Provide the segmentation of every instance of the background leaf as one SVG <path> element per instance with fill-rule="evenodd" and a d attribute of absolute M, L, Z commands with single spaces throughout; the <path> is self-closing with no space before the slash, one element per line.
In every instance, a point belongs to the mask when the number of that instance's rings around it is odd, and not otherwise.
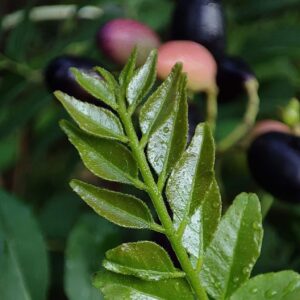
<path fill-rule="evenodd" d="M 262 221 L 259 201 L 256 195 L 252 194 L 241 193 L 234 201 L 221 220 L 213 239 L 205 253 L 202 269 L 200 274 L 202 282 L 209 294 L 216 299 L 220 299 L 228 297 L 249 278 L 252 269 L 259 255 L 261 246 L 263 233 L 262 228 Z"/>
<path fill-rule="evenodd" d="M 185 273 L 181 272 L 175 268 L 172 261 L 166 251 L 156 243 L 145 241 L 139 241 L 141 242 L 123 244 L 106 252 L 106 259 L 104 262 L 104 266 L 107 270 L 124 275 L 132 275 L 139 278 L 150 281 L 158 281 L 163 279 L 167 279 L 180 277 L 184 277 Z"/>
<path fill-rule="evenodd" d="M 275 273 L 269 273 L 257 276 L 252 278 L 238 289 L 230 298 L 230 300 L 241 300 L 239 299 L 248 300 L 257 299 L 262 300 L 266 300 L 270 299 L 275 300 L 296 300 L 300 298 L 300 275 L 292 271 L 282 271 Z"/>
<path fill-rule="evenodd" d="M 99 300 L 103 298 L 99 291 L 92 286 L 92 277 L 93 273 L 99 270 L 105 251 L 111 247 L 116 246 L 120 241 L 120 233 L 116 227 L 95 215 L 88 214 L 84 214 L 78 221 L 72 231 L 67 242 L 65 266 L 65 290 L 70 300 Z"/>
<path fill-rule="evenodd" d="M 67 121 L 63 121 L 60 123 L 62 128 L 67 135 L 70 141 L 77 149 L 86 167 L 96 175 L 104 179 L 130 184 L 133 184 L 133 179 L 138 177 L 138 171 L 136 163 L 128 149 L 122 145 L 116 142 L 94 137 L 85 133 Z"/>
<path fill-rule="evenodd" d="M 16 299 L 20 300 L 37 299 L 46 299 L 46 295 L 48 284 L 48 262 L 45 243 L 35 218 L 27 207 L 13 197 L 0 190 L 0 268 L 1 272 L 0 281 L 0 294 L 2 300 L 9 300 Z"/>

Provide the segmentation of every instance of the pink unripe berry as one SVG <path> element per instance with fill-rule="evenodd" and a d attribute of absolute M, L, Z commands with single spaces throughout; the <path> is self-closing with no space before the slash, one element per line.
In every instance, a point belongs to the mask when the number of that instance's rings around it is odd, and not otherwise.
<path fill-rule="evenodd" d="M 289 127 L 285 124 L 275 120 L 268 119 L 264 120 L 257 122 L 252 131 L 250 135 L 250 139 L 252 140 L 258 137 L 259 136 L 269 132 L 276 132 L 291 133 L 291 131 Z"/>
<path fill-rule="evenodd" d="M 176 62 L 181 62 L 183 65 L 183 70 L 187 75 L 188 80 L 187 87 L 191 90 L 196 92 L 201 91 L 207 91 L 216 87 L 215 81 L 217 70 L 217 65 L 211 53 L 204 47 L 196 42 L 188 41 L 170 41 L 160 46 L 158 53 L 158 62 L 157 69 L 158 75 L 161 79 L 165 79 Z"/>
<path fill-rule="evenodd" d="M 135 46 L 137 49 L 137 65 L 141 65 L 145 62 L 147 57 L 152 49 L 158 48 L 160 44 L 160 40 L 157 34 L 149 27 L 137 21 L 130 19 L 115 19 L 105 24 L 97 33 L 97 43 L 99 48 L 110 58 L 116 63 L 123 65 L 126 63 Z"/>

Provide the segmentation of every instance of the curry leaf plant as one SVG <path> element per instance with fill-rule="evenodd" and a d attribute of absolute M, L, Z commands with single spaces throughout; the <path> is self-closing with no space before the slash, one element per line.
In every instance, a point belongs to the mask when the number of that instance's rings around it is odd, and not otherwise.
<path fill-rule="evenodd" d="M 179 263 L 180 269 L 172 261 L 166 250 L 156 243 L 149 241 L 126 243 L 108 251 L 103 262 L 103 268 L 93 277 L 93 283 L 102 293 L 105 299 L 232 299 L 300 299 L 300 275 L 290 271 L 260 275 L 250 279 L 252 269 L 260 253 L 263 234 L 260 203 L 256 195 L 244 193 L 238 195 L 222 218 L 221 213 L 221 197 L 214 171 L 215 151 L 214 140 L 209 125 L 204 123 L 198 125 L 191 140 L 188 145 L 187 140 L 188 127 L 186 80 L 180 64 L 176 64 L 166 80 L 153 92 L 153 86 L 156 79 L 156 67 L 157 53 L 153 51 L 143 66 L 135 69 L 136 53 L 134 51 L 118 79 L 104 69 L 96 67 L 102 78 L 94 77 L 79 70 L 72 70 L 79 84 L 99 100 L 99 105 L 84 103 L 61 92 L 54 93 L 76 123 L 61 121 L 61 127 L 78 151 L 86 167 L 97 176 L 103 179 L 130 185 L 145 192 L 152 202 L 156 216 L 152 215 L 151 210 L 144 201 L 135 196 L 105 189 L 77 180 L 71 180 L 71 187 L 96 213 L 117 225 L 129 228 L 151 230 L 167 236 Z M 108 108 L 101 108 L 101 100 Z M 137 115 L 139 126 L 134 126 Z"/>

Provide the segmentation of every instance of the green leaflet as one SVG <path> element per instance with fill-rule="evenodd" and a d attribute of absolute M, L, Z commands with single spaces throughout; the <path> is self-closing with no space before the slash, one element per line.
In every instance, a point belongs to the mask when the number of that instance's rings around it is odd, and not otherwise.
<path fill-rule="evenodd" d="M 180 159 L 174 168 L 168 180 L 166 191 L 167 198 L 173 212 L 174 224 L 182 238 L 183 244 L 190 254 L 198 258 L 202 256 L 204 251 L 209 244 L 219 222 L 221 214 L 221 199 L 217 183 L 214 179 L 214 141 L 208 124 L 199 124 L 196 129 L 194 136 L 189 146 Z"/>
<path fill-rule="evenodd" d="M 98 77 L 92 74 L 90 74 L 86 72 L 81 71 L 75 68 L 71 68 L 72 72 L 74 75 L 77 82 L 89 93 L 96 98 L 102 101 L 106 104 L 116 110 L 117 106 L 117 105 L 114 93 L 106 82 Z"/>
<path fill-rule="evenodd" d="M 134 184 L 134 182 L 138 176 L 138 169 L 135 161 L 132 156 L 131 152 L 124 146 L 115 141 L 93 137 L 85 133 L 67 121 L 64 120 L 60 122 L 61 127 L 68 137 L 70 141 L 77 149 L 86 167 L 97 176 L 104 179 L 129 184 Z"/>
<path fill-rule="evenodd" d="M 126 94 L 129 105 L 134 107 L 143 100 L 143 99 L 151 89 L 156 79 L 156 69 L 157 53 L 154 49 L 148 57 L 144 65 L 136 71 L 128 84 Z"/>
<path fill-rule="evenodd" d="M 0 190 L 0 268 L 1 272 L 0 285 L 0 295 L 1 300 L 12 300 L 16 299 L 21 300 L 41 299 L 42 300 L 46 299 L 48 283 L 48 263 L 46 246 L 36 220 L 32 213 L 27 207 L 12 196 Z"/>
<path fill-rule="evenodd" d="M 154 222 L 149 209 L 142 201 L 133 196 L 112 191 L 96 187 L 78 180 L 72 180 L 70 184 L 72 188 L 96 213 L 114 223 L 120 226 L 140 229 L 142 228 L 150 230 Z"/>
<path fill-rule="evenodd" d="M 189 218 L 188 223 L 184 229 L 182 237 L 182 242 L 187 251 L 197 259 L 202 258 L 206 249 L 210 243 L 216 230 L 220 220 L 221 216 L 221 197 L 219 189 L 216 180 L 213 181 L 207 192 L 204 197 L 204 199 L 199 207 L 195 211 L 193 215 Z"/>
<path fill-rule="evenodd" d="M 90 134 L 101 137 L 111 139 L 116 139 L 126 143 L 127 139 L 124 133 L 122 125 L 119 119 L 110 111 L 104 108 L 98 107 L 92 104 L 85 102 L 80 101 L 64 93 L 58 91 L 54 93 L 57 98 L 63 105 L 70 115 L 79 126 L 81 129 Z"/>
<path fill-rule="evenodd" d="M 128 85 L 132 78 L 134 74 L 136 64 L 137 54 L 137 48 L 134 48 L 134 49 L 129 58 L 126 64 L 121 72 L 119 76 L 119 82 L 122 88 L 126 90 Z"/>
<path fill-rule="evenodd" d="M 196 129 L 195 134 L 189 146 L 180 159 L 174 168 L 167 183 L 166 194 L 174 215 L 174 222 L 176 227 L 177 227 L 194 213 L 195 209 L 199 207 L 204 199 L 207 190 L 209 189 L 214 177 L 214 145 L 213 138 L 208 125 L 206 124 L 199 124 Z"/>
<path fill-rule="evenodd" d="M 195 300 L 187 281 L 183 278 L 168 279 L 157 281 L 147 281 L 134 277 L 135 276 L 121 275 L 107 271 L 97 273 L 94 278 L 93 281 L 94 286 L 100 289 L 106 299 L 131 300 L 145 299 L 146 300 Z"/>
<path fill-rule="evenodd" d="M 248 279 L 252 269 L 260 253 L 263 233 L 262 226 L 262 220 L 259 201 L 256 195 L 243 193 L 236 197 L 236 198 L 223 217 L 212 240 L 205 253 L 204 260 L 200 276 L 201 280 L 207 291 L 214 299 L 224 299 L 228 297 Z"/>
<path fill-rule="evenodd" d="M 174 102 L 174 109 L 170 116 L 156 129 L 150 137 L 147 149 L 147 153 L 148 159 L 153 168 L 160 177 L 161 185 L 163 185 L 166 177 L 169 173 L 171 169 L 179 159 L 186 146 L 188 128 L 187 115 L 187 99 L 185 87 L 187 82 L 183 76 L 180 85 L 180 90 Z"/>
<path fill-rule="evenodd" d="M 292 271 L 282 271 L 275 273 L 269 273 L 256 276 L 252 278 L 238 289 L 230 298 L 230 300 L 271 300 L 300 300 L 300 275 Z"/>
<path fill-rule="evenodd" d="M 139 116 L 139 121 L 141 130 L 144 135 L 150 135 L 151 131 L 155 130 L 156 126 L 160 124 L 160 122 L 165 120 L 165 118 L 169 116 L 171 112 L 170 110 L 173 108 L 177 92 L 178 94 L 178 82 L 180 78 L 182 67 L 180 64 L 176 64 L 173 68 L 171 73 L 167 78 L 159 87 L 149 98 L 145 103 L 141 109 Z"/>
<path fill-rule="evenodd" d="M 111 91 L 115 91 L 115 89 L 119 87 L 118 83 L 115 78 L 114 75 L 105 69 L 101 67 L 97 66 L 94 69 L 104 78 L 110 90 Z"/>
<path fill-rule="evenodd" d="M 92 274 L 99 269 L 99 262 L 103 259 L 106 250 L 119 244 L 121 240 L 121 232 L 118 227 L 117 227 L 95 214 L 88 214 L 84 213 L 78 220 L 72 230 L 69 236 L 66 247 L 65 256 L 65 269 L 64 284 L 68 299 L 75 300 L 101 300 L 103 297 L 96 288 L 92 286 L 91 281 Z"/>
<path fill-rule="evenodd" d="M 139 242 L 123 244 L 106 252 L 106 259 L 103 264 L 106 269 L 113 272 L 125 275 L 132 275 L 139 278 L 150 281 L 156 281 L 164 279 L 176 278 L 185 276 L 185 273 L 181 272 L 174 267 L 173 263 L 165 250 L 154 242 L 144 241 Z"/>

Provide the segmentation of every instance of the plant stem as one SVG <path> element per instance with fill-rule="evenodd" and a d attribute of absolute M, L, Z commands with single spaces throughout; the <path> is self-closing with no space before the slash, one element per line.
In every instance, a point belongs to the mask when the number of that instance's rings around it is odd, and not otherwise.
<path fill-rule="evenodd" d="M 258 94 L 258 83 L 256 79 L 252 79 L 245 82 L 245 88 L 247 92 L 248 96 L 248 102 L 245 114 L 244 115 L 242 123 L 237 126 L 232 132 L 219 143 L 217 149 L 218 153 L 222 153 L 226 151 L 233 146 L 238 142 L 247 134 L 254 124 L 258 113 L 259 107 L 259 102 L 260 102 Z"/>
<path fill-rule="evenodd" d="M 166 208 L 163 197 L 156 184 L 145 156 L 144 150 L 140 144 L 130 116 L 126 109 L 124 98 L 119 100 L 119 115 L 124 125 L 125 130 L 130 141 L 129 144 L 140 169 L 141 174 L 143 178 L 149 194 L 157 213 L 161 223 L 165 230 L 165 233 L 169 240 L 186 275 L 189 282 L 192 287 L 194 292 L 199 300 L 207 300 L 208 298 L 204 289 L 201 284 L 198 274 L 193 268 L 188 256 L 179 239 L 174 228 L 173 223 Z"/>
<path fill-rule="evenodd" d="M 217 96 L 218 92 L 216 87 L 207 91 L 207 114 L 206 121 L 210 124 L 212 132 L 214 132 L 216 125 L 217 115 L 218 111 L 217 102 Z"/>
<path fill-rule="evenodd" d="M 33 7 L 29 12 L 29 19 L 34 22 L 46 21 L 63 20 L 72 17 L 76 16 L 83 19 L 96 19 L 100 17 L 103 13 L 102 9 L 96 6 L 88 6 L 80 7 L 71 3 L 70 5 L 49 5 Z M 7 30 L 13 28 L 23 20 L 25 14 L 25 10 L 20 10 L 3 17 L 2 21 L 1 26 L 3 30 Z"/>

